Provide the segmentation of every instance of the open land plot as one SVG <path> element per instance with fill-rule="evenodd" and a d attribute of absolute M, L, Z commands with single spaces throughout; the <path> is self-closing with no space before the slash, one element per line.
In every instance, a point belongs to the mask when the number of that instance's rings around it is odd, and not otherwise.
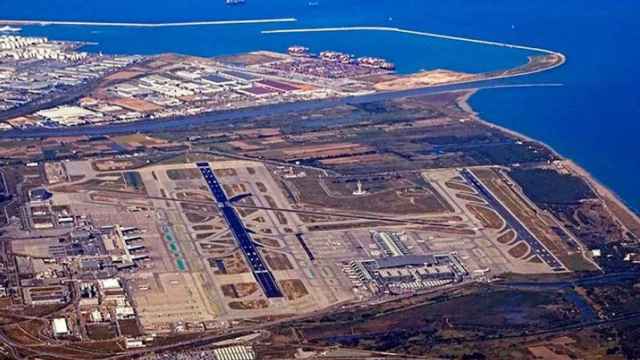
<path fill-rule="evenodd" d="M 378 82 L 374 86 L 377 90 L 394 91 L 403 90 L 413 88 L 453 82 L 463 81 L 475 76 L 471 74 L 460 73 L 441 69 L 436 69 L 438 70 L 427 71 L 409 75 L 386 81 Z"/>
<path fill-rule="evenodd" d="M 110 323 L 105 324 L 95 324 L 87 325 L 86 328 L 88 337 L 93 340 L 106 340 L 114 338 L 117 334 L 116 326 Z"/>
<path fill-rule="evenodd" d="M 12 240 L 11 243 L 12 252 L 17 255 L 26 255 L 43 258 L 54 256 L 56 249 L 61 245 L 57 237 L 48 239 L 38 238 L 28 239 L 28 238 L 17 240 Z"/>
<path fill-rule="evenodd" d="M 309 176 L 286 180 L 292 186 L 301 203 L 320 207 L 354 211 L 394 214 L 407 214 L 444 213 L 448 211 L 448 203 L 427 185 L 419 188 L 415 187 L 402 186 L 400 180 L 398 188 L 383 188 L 379 191 L 374 191 L 361 195 L 351 195 L 357 188 L 355 182 L 338 182 L 325 178 L 317 178 Z"/>
<path fill-rule="evenodd" d="M 445 184 L 447 188 L 465 193 L 474 194 L 477 192 L 470 187 L 466 185 L 462 184 L 457 181 L 449 181 Z M 468 194 L 463 194 L 466 195 Z"/>
<path fill-rule="evenodd" d="M 284 280 L 280 282 L 280 284 L 286 297 L 290 300 L 295 300 L 303 297 L 309 294 L 303 282 L 297 278 L 293 280 Z"/>
<path fill-rule="evenodd" d="M 249 296 L 257 292 L 258 290 L 258 285 L 254 281 L 249 283 L 227 284 L 221 286 L 222 291 L 226 297 L 235 298 L 241 298 Z"/>
<path fill-rule="evenodd" d="M 201 175 L 198 169 L 192 168 L 185 169 L 171 169 L 167 170 L 167 176 L 172 180 L 188 180 L 199 179 Z"/>
<path fill-rule="evenodd" d="M 480 204 L 485 204 L 485 202 L 481 197 L 474 195 L 462 193 L 457 193 L 455 196 L 460 199 L 469 201 L 470 202 Z"/>
<path fill-rule="evenodd" d="M 124 108 L 142 113 L 149 112 L 153 112 L 161 109 L 162 107 L 149 101 L 145 101 L 140 99 L 132 98 L 118 98 L 108 101 L 113 104 L 120 106 Z"/>
<path fill-rule="evenodd" d="M 520 258 L 524 256 L 529 253 L 529 247 L 525 242 L 521 241 L 519 241 L 510 249 L 509 249 L 508 253 L 515 258 Z"/>
<path fill-rule="evenodd" d="M 485 227 L 492 229 L 500 230 L 505 224 L 504 220 L 494 211 L 489 208 L 482 206 L 478 206 L 474 204 L 468 204 L 467 208 L 476 218 L 480 220 Z"/>
<path fill-rule="evenodd" d="M 263 51 L 258 51 L 256 52 L 252 52 L 250 53 L 216 57 L 215 60 L 224 63 L 236 65 L 242 65 L 246 66 L 250 65 L 254 65 L 273 62 L 274 61 L 280 60 L 284 57 L 280 54 Z"/>
<path fill-rule="evenodd" d="M 509 244 L 513 242 L 513 240 L 515 240 L 517 236 L 515 232 L 511 228 L 503 233 L 498 237 L 497 241 L 503 244 Z"/>

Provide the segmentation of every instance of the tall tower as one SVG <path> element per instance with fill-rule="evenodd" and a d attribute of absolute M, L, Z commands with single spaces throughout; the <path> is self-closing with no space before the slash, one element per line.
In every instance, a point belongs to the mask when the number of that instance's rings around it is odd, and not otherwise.
<path fill-rule="evenodd" d="M 367 193 L 366 190 L 363 189 L 362 184 L 360 180 L 358 180 L 357 184 L 357 188 L 353 193 L 353 195 L 359 196 L 360 195 L 364 195 Z"/>

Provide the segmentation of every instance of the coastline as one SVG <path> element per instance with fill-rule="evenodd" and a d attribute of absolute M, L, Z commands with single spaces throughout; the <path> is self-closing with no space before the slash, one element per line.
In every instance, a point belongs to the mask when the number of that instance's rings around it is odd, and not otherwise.
<path fill-rule="evenodd" d="M 605 206 L 615 214 L 615 210 L 611 209 L 612 205 L 617 205 L 629 214 L 632 221 L 634 221 L 636 226 L 631 227 L 622 219 L 618 219 L 627 230 L 640 237 L 640 232 L 638 226 L 640 226 L 640 216 L 637 210 L 626 204 L 626 202 L 611 189 L 599 181 L 589 172 L 584 168 L 572 160 L 570 159 L 563 158 L 563 165 L 568 168 L 587 181 L 594 191 L 601 196 L 612 202 L 608 204 L 605 200 Z"/>
<path fill-rule="evenodd" d="M 543 142 L 511 129 L 504 127 L 483 119 L 479 115 L 469 104 L 469 99 L 480 90 L 475 89 L 464 92 L 457 101 L 458 106 L 470 115 L 472 119 L 492 128 L 497 129 L 508 134 L 545 147 L 551 151 L 554 155 L 560 159 L 562 165 L 573 174 L 580 177 L 587 182 L 587 183 L 597 195 L 603 199 L 604 204 L 609 210 L 622 224 L 627 230 L 640 237 L 640 217 L 637 211 L 630 206 L 610 188 L 605 185 L 601 182 L 593 175 L 574 161 L 563 156 L 551 146 Z M 619 218 L 611 207 L 611 205 L 617 206 L 631 217 L 626 221 Z M 632 221 L 637 224 L 628 224 L 627 221 Z M 611 202 L 607 204 L 607 199 Z"/>
<path fill-rule="evenodd" d="M 428 32 L 418 31 L 403 28 L 376 26 L 353 26 L 348 27 L 310 28 L 264 30 L 259 33 L 266 35 L 275 34 L 299 33 L 330 32 L 376 31 L 402 33 L 417 36 L 472 43 L 481 45 L 524 50 L 534 52 L 538 52 L 544 54 L 543 56 L 556 56 L 558 60 L 550 64 L 536 68 L 528 69 L 524 71 L 518 71 L 519 69 L 529 67 L 534 63 L 534 56 L 528 56 L 528 60 L 525 64 L 499 71 L 475 73 L 471 79 L 446 82 L 438 85 L 449 84 L 461 84 L 468 83 L 479 80 L 491 80 L 520 77 L 531 75 L 551 70 L 566 64 L 567 58 L 563 53 L 553 50 L 536 47 L 486 40 Z M 436 85 L 424 86 L 427 87 Z M 481 76 L 489 75 L 485 77 Z"/>

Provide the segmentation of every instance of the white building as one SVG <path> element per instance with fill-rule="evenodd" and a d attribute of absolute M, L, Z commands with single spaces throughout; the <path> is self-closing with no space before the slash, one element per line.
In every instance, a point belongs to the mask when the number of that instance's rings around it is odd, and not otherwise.
<path fill-rule="evenodd" d="M 69 330 L 67 324 L 67 320 L 64 318 L 57 318 L 52 321 L 52 325 L 53 331 L 54 336 L 64 336 L 69 334 Z"/>
<path fill-rule="evenodd" d="M 64 126 L 70 126 L 77 125 L 89 122 L 95 122 L 100 120 L 103 116 L 102 114 L 77 106 L 59 106 L 59 107 L 38 111 L 37 115 Z"/>

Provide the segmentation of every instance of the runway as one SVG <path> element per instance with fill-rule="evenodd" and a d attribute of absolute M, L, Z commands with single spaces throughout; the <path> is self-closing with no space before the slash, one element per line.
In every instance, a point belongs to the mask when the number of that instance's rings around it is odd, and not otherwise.
<path fill-rule="evenodd" d="M 231 231 L 235 240 L 242 251 L 251 269 L 254 276 L 261 287 L 266 297 L 271 298 L 278 298 L 283 296 L 273 275 L 264 262 L 257 250 L 254 243 L 236 211 L 231 205 L 225 192 L 208 163 L 202 162 L 197 165 L 217 203 L 219 209 Z"/>
<path fill-rule="evenodd" d="M 468 169 L 464 169 L 461 174 L 469 184 L 473 186 L 479 194 L 481 194 L 493 209 L 497 211 L 514 230 L 520 239 L 524 240 L 530 247 L 532 251 L 554 271 L 564 271 L 565 269 L 561 262 L 518 220 Z"/>

